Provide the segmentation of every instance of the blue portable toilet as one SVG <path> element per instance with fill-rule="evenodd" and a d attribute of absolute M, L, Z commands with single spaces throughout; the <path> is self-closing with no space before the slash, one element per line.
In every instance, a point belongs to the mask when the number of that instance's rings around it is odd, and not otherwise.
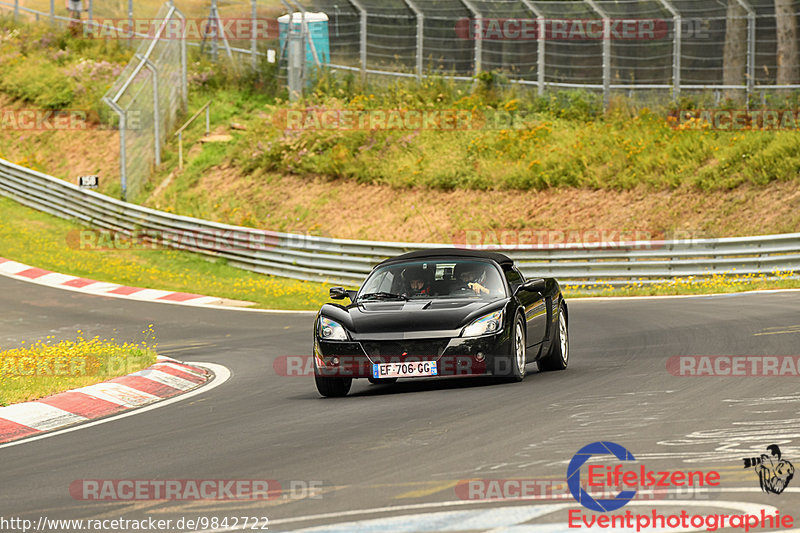
<path fill-rule="evenodd" d="M 326 13 L 316 12 L 306 12 L 305 19 L 308 28 L 310 39 L 314 45 L 320 65 L 328 65 L 330 61 L 329 18 Z M 292 31 L 300 32 L 303 18 L 302 13 L 296 12 L 295 13 L 284 15 L 278 18 L 279 26 L 279 33 L 281 50 L 285 50 L 287 37 L 291 18 Z M 314 65 L 314 59 L 310 42 L 306 42 L 306 60 L 308 64 Z"/>

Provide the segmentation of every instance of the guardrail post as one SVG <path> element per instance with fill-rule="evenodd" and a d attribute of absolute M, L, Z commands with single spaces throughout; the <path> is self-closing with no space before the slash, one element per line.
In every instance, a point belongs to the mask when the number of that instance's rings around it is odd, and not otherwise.
<path fill-rule="evenodd" d="M 611 60 L 611 21 L 609 15 L 593 0 L 584 0 L 603 20 L 602 67 L 603 89 L 603 94 L 604 110 L 608 110 L 610 99 Z"/>
<path fill-rule="evenodd" d="M 13 19 L 16 23 L 18 17 L 19 11 L 19 0 L 14 0 L 14 6 Z"/>
<path fill-rule="evenodd" d="M 421 80 L 423 72 L 424 44 L 424 14 L 414 2 L 413 0 L 404 0 L 407 6 L 415 13 L 416 19 L 416 71 L 418 80 Z"/>
<path fill-rule="evenodd" d="M 538 32 L 537 37 L 537 92 L 540 97 L 544 94 L 545 75 L 545 65 L 546 61 L 545 57 L 546 27 L 546 21 L 543 13 L 535 6 L 531 0 L 522 0 L 522 3 L 537 17 L 537 28 Z"/>
<path fill-rule="evenodd" d="M 55 24 L 54 1 L 56 0 L 50 0 L 50 9 L 49 13 L 50 19 L 50 23 L 54 25 Z"/>
<path fill-rule="evenodd" d="M 483 29 L 483 20 L 480 13 L 470 0 L 460 0 L 463 4 L 470 12 L 475 21 L 473 36 L 475 41 L 474 48 L 474 75 L 476 76 L 482 71 L 482 51 Z"/>

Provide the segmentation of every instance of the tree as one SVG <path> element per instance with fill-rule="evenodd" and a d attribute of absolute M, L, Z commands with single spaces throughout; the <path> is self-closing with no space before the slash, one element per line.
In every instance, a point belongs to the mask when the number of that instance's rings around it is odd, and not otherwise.
<path fill-rule="evenodd" d="M 728 0 L 726 18 L 726 26 L 723 56 L 723 85 L 743 85 L 745 81 L 745 73 L 747 37 L 747 13 L 737 0 Z M 732 99 L 737 92 L 726 90 L 725 96 Z"/>
<path fill-rule="evenodd" d="M 792 0 L 774 0 L 775 8 L 777 47 L 776 51 L 777 69 L 776 83 L 780 85 L 793 84 L 797 82 L 798 76 L 798 60 L 797 27 Z"/>

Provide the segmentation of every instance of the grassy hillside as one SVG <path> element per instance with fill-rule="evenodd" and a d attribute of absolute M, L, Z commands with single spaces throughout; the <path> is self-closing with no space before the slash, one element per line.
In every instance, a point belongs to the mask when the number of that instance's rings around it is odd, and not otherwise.
<path fill-rule="evenodd" d="M 455 83 L 439 78 L 362 86 L 354 76 L 319 76 L 304 101 L 288 103 L 271 70 L 264 69 L 256 76 L 191 56 L 189 113 L 210 99 L 212 131 L 232 135 L 231 142 L 199 144 L 204 131 L 203 121 L 197 121 L 185 134 L 186 168 L 177 171 L 177 140 L 168 135 L 162 163 L 137 201 L 164 210 L 248 226 L 350 238 L 449 242 L 460 232 L 479 229 L 640 230 L 664 234 L 682 232 L 701 237 L 794 231 L 800 223 L 800 197 L 797 186 L 800 150 L 796 132 L 718 131 L 674 128 L 667 116 L 675 108 L 703 108 L 713 105 L 701 95 L 643 110 L 618 99 L 605 114 L 597 95 L 581 92 L 556 92 L 543 97 L 510 86 L 499 76 L 486 74 L 474 83 Z M 4 107 L 105 107 L 97 101 L 114 74 L 130 57 L 130 50 L 112 41 L 77 39 L 47 25 L 15 26 L 0 20 L 0 60 L 11 68 L 0 70 L 0 104 Z M 102 193 L 117 194 L 118 136 L 100 127 L 87 131 L 22 132 L 0 128 L 0 156 L 73 181 L 78 174 L 100 174 Z M 469 128 L 452 130 L 286 129 L 286 113 L 312 110 L 466 113 L 477 118 Z M 798 96 L 796 92 L 768 102 L 769 107 L 797 108 Z M 486 116 L 505 117 L 506 123 L 485 124 Z M 24 76 L 48 82 L 22 83 Z"/>

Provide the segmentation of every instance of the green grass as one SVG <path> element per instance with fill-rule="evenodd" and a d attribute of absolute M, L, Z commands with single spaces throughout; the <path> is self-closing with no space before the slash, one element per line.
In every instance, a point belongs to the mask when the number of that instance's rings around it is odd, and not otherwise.
<path fill-rule="evenodd" d="M 113 339 L 83 338 L 79 329 L 76 341 L 65 340 L 54 342 L 52 337 L 16 348 L 0 351 L 0 405 L 4 406 L 9 404 L 37 399 L 64 391 L 93 384 L 141 370 L 156 362 L 155 338 L 152 327 L 142 332 L 145 339 L 138 343 L 126 342 L 121 344 Z"/>
<path fill-rule="evenodd" d="M 673 106 L 668 103 L 660 109 L 635 109 L 620 99 L 604 114 L 598 96 L 578 91 L 541 96 L 511 87 L 456 84 L 442 79 L 398 82 L 390 88 L 356 87 L 323 76 L 314 93 L 298 103 L 280 102 L 269 109 L 275 117 L 290 110 L 322 109 L 347 110 L 459 110 L 474 114 L 473 127 L 456 131 L 319 128 L 309 121 L 310 127 L 292 131 L 266 121 L 243 141 L 237 162 L 245 172 L 278 172 L 311 177 L 322 176 L 401 188 L 539 190 L 557 188 L 628 190 L 644 185 L 656 190 L 690 186 L 702 191 L 729 190 L 744 184 L 764 185 L 777 181 L 796 180 L 800 169 L 800 150 L 795 131 L 745 131 L 731 132 L 673 128 L 667 117 Z M 494 126 L 486 126 L 484 117 L 501 115 L 510 118 Z M 252 157 L 256 138 L 264 146 Z M 779 105 L 795 105 L 795 95 Z M 699 102 L 683 102 L 686 107 L 698 106 Z"/>
<path fill-rule="evenodd" d="M 80 250 L 74 233 L 83 226 L 21 206 L 8 198 L 0 197 L 0 211 L 3 215 L 0 225 L 0 249 L 3 257 L 41 268 L 97 280 L 141 287 L 194 293 L 253 302 L 260 308 L 275 309 L 315 309 L 328 300 L 328 285 L 257 274 L 232 267 L 220 262 L 212 262 L 197 254 L 174 250 L 130 250 L 120 249 L 108 251 Z"/>

